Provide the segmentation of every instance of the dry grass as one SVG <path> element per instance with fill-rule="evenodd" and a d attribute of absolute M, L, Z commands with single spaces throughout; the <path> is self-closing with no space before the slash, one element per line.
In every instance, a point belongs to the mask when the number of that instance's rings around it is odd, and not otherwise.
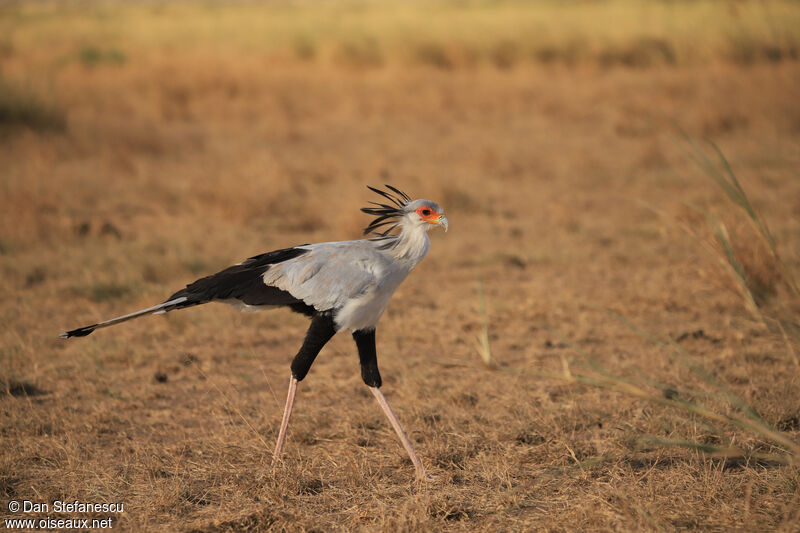
<path fill-rule="evenodd" d="M 615 0 L 600 2 L 575 2 L 506 0 L 380 2 L 346 0 L 334 2 L 242 2 L 230 3 L 181 1 L 159 4 L 143 2 L 97 2 L 62 5 L 46 2 L 0 4 L 0 54 L 30 54 L 29 64 L 52 66 L 76 60 L 91 64 L 119 63 L 168 49 L 177 52 L 197 51 L 228 56 L 258 54 L 278 62 L 295 62 L 373 68 L 388 65 L 426 65 L 444 69 L 490 65 L 502 70 L 533 63 L 643 67 L 659 65 L 703 64 L 714 59 L 747 64 L 795 61 L 800 55 L 800 6 L 790 0 L 718 2 L 713 0 L 682 2 Z"/>
<path fill-rule="evenodd" d="M 5 136 L 21 128 L 25 128 L 42 132 L 51 131 L 60 132 L 64 130 L 66 126 L 64 114 L 58 107 L 46 101 L 42 97 L 29 87 L 9 82 L 0 75 L 0 135 Z"/>
<path fill-rule="evenodd" d="M 792 444 L 800 440 L 800 380 L 785 337 L 750 311 L 705 213 L 725 224 L 729 244 L 762 313 L 779 304 L 793 318 L 798 311 L 782 272 L 797 272 L 800 253 L 800 103 L 800 66 L 791 56 L 794 3 L 642 3 L 620 15 L 627 3 L 542 4 L 540 10 L 502 3 L 438 4 L 458 25 L 406 5 L 334 4 L 312 12 L 306 6 L 138 4 L 5 5 L 0 24 L 0 66 L 6 79 L 51 98 L 69 125 L 61 134 L 17 126 L 0 144 L 0 424 L 0 518 L 10 499 L 120 501 L 127 506 L 116 527 L 126 530 L 236 531 L 241 530 L 795 530 L 800 519 L 800 475 L 788 448 L 760 433 L 673 404 L 688 401 L 731 419 L 746 414 L 734 395 Z M 62 330 L 153 304 L 192 279 L 259 252 L 299 243 L 358 237 L 366 219 L 357 211 L 370 197 L 364 185 L 389 182 L 446 206 L 452 231 L 433 234 L 432 252 L 397 293 L 377 333 L 385 393 L 439 483 L 411 485 L 412 467 L 360 378 L 353 343 L 345 334 L 332 340 L 301 385 L 285 463 L 274 472 L 269 465 L 291 361 L 305 330 L 305 319 L 286 312 L 239 315 L 219 305 L 135 321 L 67 343 L 55 337 Z M 692 138 L 716 141 L 774 240 L 776 256 L 718 186 L 672 141 L 675 122 Z M 599 68 L 601 51 L 653 36 L 636 25 L 651 16 L 664 27 L 675 61 L 612 61 L 616 68 Z M 574 61 L 530 60 L 526 24 L 558 15 L 563 24 L 537 38 L 560 54 L 582 36 Z M 730 61 L 728 35 L 766 35 L 758 42 L 782 42 L 781 60 Z M 588 359 L 613 378 L 642 387 L 647 396 L 562 379 L 592 375 Z M 421 21 L 414 41 L 387 29 Z M 680 346 L 680 359 L 637 330 Z M 476 351 L 476 336 L 491 349 L 491 369 Z M 680 35 L 667 30 L 678 20 L 688 21 Z M 694 229 L 693 238 L 669 220 Z M 319 29 L 335 13 L 339 23 Z M 619 18 L 617 25 L 588 23 Z"/>

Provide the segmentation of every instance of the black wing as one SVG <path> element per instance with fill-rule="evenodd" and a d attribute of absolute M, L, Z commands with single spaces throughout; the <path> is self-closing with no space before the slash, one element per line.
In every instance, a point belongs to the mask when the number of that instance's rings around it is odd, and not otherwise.
<path fill-rule="evenodd" d="M 164 310 L 179 309 L 218 300 L 237 300 L 252 306 L 288 306 L 297 311 L 306 314 L 313 314 L 313 309 L 286 291 L 264 284 L 263 275 L 272 265 L 284 262 L 306 253 L 308 250 L 297 247 L 273 251 L 252 257 L 241 263 L 227 268 L 215 274 L 197 280 L 168 298 L 167 302 L 184 297 L 187 299 Z"/>
<path fill-rule="evenodd" d="M 163 313 L 206 303 L 217 300 L 237 300 L 245 304 L 255 306 L 286 306 L 297 312 L 310 316 L 315 314 L 316 310 L 293 296 L 288 292 L 265 284 L 262 276 L 272 265 L 293 259 L 307 252 L 307 250 L 298 248 L 290 248 L 271 252 L 252 257 L 238 265 L 232 266 L 212 275 L 199 279 L 173 295 L 161 304 L 103 322 L 61 333 L 60 338 L 80 337 L 88 335 L 97 329 L 103 328 L 153 313 Z"/>

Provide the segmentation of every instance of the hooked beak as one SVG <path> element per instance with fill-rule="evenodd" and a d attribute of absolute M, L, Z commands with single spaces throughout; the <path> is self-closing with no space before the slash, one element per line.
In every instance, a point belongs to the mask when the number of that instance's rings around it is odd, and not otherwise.
<path fill-rule="evenodd" d="M 437 224 L 443 227 L 445 231 L 446 233 L 447 231 L 449 226 L 447 217 L 443 215 L 440 215 L 437 220 Z"/>

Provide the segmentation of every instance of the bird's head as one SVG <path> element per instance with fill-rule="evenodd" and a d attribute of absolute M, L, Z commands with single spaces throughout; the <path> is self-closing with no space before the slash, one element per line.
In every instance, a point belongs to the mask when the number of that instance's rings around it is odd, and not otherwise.
<path fill-rule="evenodd" d="M 423 199 L 419 199 L 408 203 L 405 208 L 406 213 L 405 217 L 415 224 L 424 226 L 426 231 L 438 225 L 443 227 L 446 232 L 448 229 L 448 220 L 444 213 L 444 209 L 433 201 Z"/>
<path fill-rule="evenodd" d="M 447 231 L 449 223 L 442 207 L 432 201 L 423 199 L 411 200 L 409 196 L 392 186 L 386 184 L 387 192 L 368 186 L 368 188 L 391 202 L 391 204 L 370 202 L 374 207 L 363 207 L 360 211 L 377 217 L 364 229 L 364 235 L 372 233 L 381 236 L 385 236 L 398 226 L 405 226 L 420 227 L 426 231 L 437 226 L 441 226 Z M 386 228 L 379 231 L 379 228 Z"/>

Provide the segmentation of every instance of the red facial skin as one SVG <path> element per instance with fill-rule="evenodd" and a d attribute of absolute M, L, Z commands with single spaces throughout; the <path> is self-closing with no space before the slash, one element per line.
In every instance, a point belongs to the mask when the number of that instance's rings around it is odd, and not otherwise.
<path fill-rule="evenodd" d="M 427 206 L 424 206 L 417 209 L 416 212 L 422 220 L 433 224 L 438 223 L 439 213 Z M 424 212 L 428 212 L 427 216 Z"/>

